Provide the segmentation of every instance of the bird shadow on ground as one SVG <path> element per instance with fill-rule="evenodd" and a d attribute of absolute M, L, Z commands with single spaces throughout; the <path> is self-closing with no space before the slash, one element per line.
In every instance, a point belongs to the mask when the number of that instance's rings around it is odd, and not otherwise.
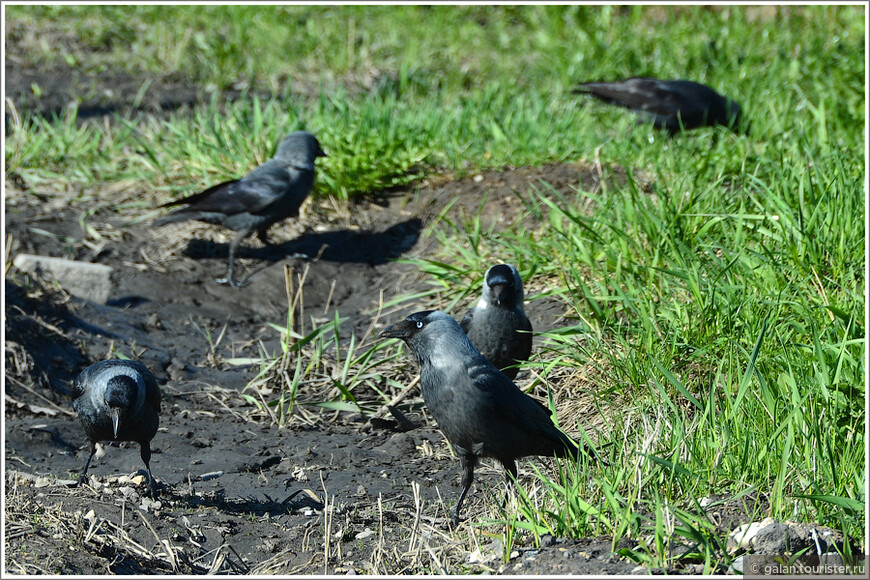
<path fill-rule="evenodd" d="M 169 489 L 161 491 L 161 499 L 186 503 L 192 508 L 211 507 L 232 514 L 262 516 L 268 514 L 272 517 L 308 508 L 313 509 L 323 509 L 324 505 L 319 499 L 315 499 L 312 494 L 301 489 L 288 495 L 284 500 L 272 499 L 269 495 L 263 494 L 265 499 L 261 500 L 252 495 L 247 497 L 226 497 L 222 490 L 210 493 L 178 494 Z"/>
<path fill-rule="evenodd" d="M 399 257 L 412 248 L 418 241 L 424 222 L 418 218 L 412 218 L 393 225 L 382 231 L 357 231 L 342 229 L 320 232 L 306 233 L 293 240 L 260 248 L 246 247 L 244 241 L 238 253 L 239 258 L 249 258 L 274 263 L 290 257 L 305 257 L 333 262 L 358 263 L 373 265 L 380 265 Z M 213 243 L 198 239 L 192 239 L 184 251 L 184 255 L 193 259 L 215 258 L 217 256 L 228 256 L 229 243 Z"/>

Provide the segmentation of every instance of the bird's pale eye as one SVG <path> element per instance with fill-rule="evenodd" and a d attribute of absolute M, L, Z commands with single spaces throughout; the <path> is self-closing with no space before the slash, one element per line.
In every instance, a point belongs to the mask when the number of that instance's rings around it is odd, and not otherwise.
<path fill-rule="evenodd" d="M 421 321 L 417 321 L 416 323 L 416 327 L 419 329 L 422 329 L 424 325 L 425 324 Z"/>

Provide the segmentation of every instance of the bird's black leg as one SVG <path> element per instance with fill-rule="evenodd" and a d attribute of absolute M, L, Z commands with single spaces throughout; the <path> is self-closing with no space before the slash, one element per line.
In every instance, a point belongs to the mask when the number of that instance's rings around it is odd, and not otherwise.
<path fill-rule="evenodd" d="M 474 469 L 477 463 L 477 456 L 473 454 L 464 454 L 459 456 L 460 462 L 460 467 L 463 471 L 462 478 L 462 483 L 463 489 L 457 502 L 452 518 L 452 523 L 454 527 L 458 524 L 461 506 L 472 484 L 474 476 Z"/>
<path fill-rule="evenodd" d="M 250 232 L 250 230 L 241 230 L 236 234 L 229 247 L 229 263 L 227 277 L 218 279 L 217 282 L 220 284 L 228 284 L 233 287 L 240 288 L 246 284 L 235 281 L 233 276 L 235 256 L 242 241 Z"/>
<path fill-rule="evenodd" d="M 145 441 L 140 443 L 140 455 L 145 465 L 148 479 L 148 485 L 151 499 L 156 499 L 156 488 L 150 466 L 151 453 L 149 441 Z"/>
<path fill-rule="evenodd" d="M 96 443 L 92 441 L 90 443 L 91 450 L 90 454 L 82 471 L 76 487 L 80 487 L 82 484 L 86 475 L 91 461 L 96 451 Z"/>

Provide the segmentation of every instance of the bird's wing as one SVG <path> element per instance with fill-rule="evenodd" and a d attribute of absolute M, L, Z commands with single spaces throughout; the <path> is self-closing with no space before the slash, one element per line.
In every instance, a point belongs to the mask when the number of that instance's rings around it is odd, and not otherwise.
<path fill-rule="evenodd" d="M 460 322 L 460 326 L 465 333 L 468 334 L 472 324 L 474 316 L 474 308 L 470 308 Z"/>
<path fill-rule="evenodd" d="M 162 208 L 185 204 L 191 205 L 196 204 L 208 199 L 211 195 L 217 195 L 216 192 L 225 188 L 229 188 L 241 180 L 231 180 L 210 187 L 204 191 L 176 200 L 169 201 L 158 206 L 158 208 Z"/>
<path fill-rule="evenodd" d="M 162 393 L 153 375 L 149 372 L 145 377 L 145 385 L 146 389 L 145 394 L 145 399 L 146 403 L 159 413 L 161 408 L 161 403 Z"/>
<path fill-rule="evenodd" d="M 533 333 L 533 328 L 531 322 L 526 315 L 522 312 L 520 314 L 520 319 L 519 329 L 525 332 L 529 333 Z"/>
<path fill-rule="evenodd" d="M 476 372 L 472 369 L 471 377 L 473 386 L 484 395 L 489 410 L 498 418 L 506 422 L 540 435 L 552 437 L 555 428 L 551 419 L 550 411 L 540 403 L 523 392 L 505 375 L 493 367 Z"/>
<path fill-rule="evenodd" d="M 579 88 L 580 92 L 587 92 L 599 99 L 606 102 L 620 105 L 635 110 L 657 115 L 671 116 L 690 105 L 680 91 L 675 90 L 663 80 L 641 77 L 635 77 L 625 81 L 612 83 L 600 82 L 580 83 Z"/>
<path fill-rule="evenodd" d="M 523 313 L 519 326 L 520 331 L 519 335 L 521 347 L 521 351 L 515 353 L 515 357 L 519 360 L 528 360 L 531 353 L 533 340 L 532 335 L 533 329 L 530 321 Z"/>
<path fill-rule="evenodd" d="M 228 181 L 211 187 L 202 192 L 164 205 L 188 204 L 188 210 L 204 212 L 214 212 L 230 215 L 242 213 L 256 213 L 267 208 L 286 193 L 291 184 L 291 177 L 287 170 L 274 167 L 267 168 L 264 166 L 239 180 Z"/>

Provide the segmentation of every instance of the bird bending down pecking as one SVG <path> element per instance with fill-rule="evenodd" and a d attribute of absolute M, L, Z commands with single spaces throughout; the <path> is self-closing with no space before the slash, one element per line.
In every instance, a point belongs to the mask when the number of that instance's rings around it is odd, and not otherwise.
<path fill-rule="evenodd" d="M 140 448 L 140 454 L 147 471 L 149 492 L 154 498 L 155 486 L 150 466 L 151 451 L 150 443 L 158 431 L 161 393 L 153 374 L 142 363 L 126 360 L 108 360 L 95 363 L 82 371 L 73 384 L 74 407 L 90 442 L 90 453 L 79 480 L 80 486 L 86 475 L 91 461 L 96 451 L 96 442 L 109 440 L 138 442 Z"/>
<path fill-rule="evenodd" d="M 604 102 L 621 106 L 632 110 L 652 120 L 655 127 L 667 129 L 671 135 L 679 132 L 704 126 L 722 125 L 737 131 L 742 115 L 741 107 L 737 102 L 718 93 L 708 86 L 696 82 L 683 80 L 662 80 L 646 77 L 632 77 L 625 80 L 610 82 L 583 82 L 572 92 L 589 94 Z"/>

